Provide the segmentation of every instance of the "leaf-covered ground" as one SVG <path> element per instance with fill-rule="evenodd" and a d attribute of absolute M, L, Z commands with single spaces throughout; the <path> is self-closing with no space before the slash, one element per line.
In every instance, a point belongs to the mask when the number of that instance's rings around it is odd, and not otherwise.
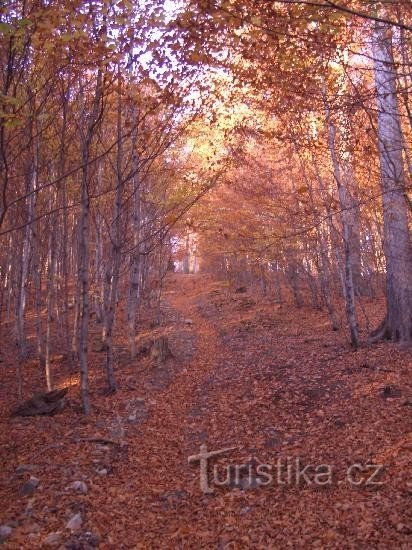
<path fill-rule="evenodd" d="M 10 412 L 16 401 L 15 365 L 8 337 L 2 354 L 1 439 L 1 524 L 5 535 L 4 548 L 221 548 L 410 548 L 412 544 L 411 415 L 411 353 L 391 344 L 365 345 L 356 353 L 350 350 L 344 331 L 332 332 L 325 313 L 259 299 L 204 276 L 170 275 L 163 300 L 162 328 L 140 332 L 141 345 L 157 331 L 168 336 L 174 358 L 154 368 L 143 353 L 133 364 L 128 359 L 123 336 L 119 334 L 117 345 L 119 392 L 105 397 L 103 390 L 104 353 L 91 352 L 93 413 L 88 419 L 81 415 L 75 377 L 68 377 L 57 355 L 53 370 L 61 386 L 72 384 L 67 409 L 53 417 L 10 418 Z M 198 454 L 201 443 L 212 451 L 232 447 L 236 449 L 210 461 L 209 481 L 213 494 L 203 494 L 199 484 L 199 463 L 188 463 L 189 456 Z M 42 374 L 34 360 L 24 365 L 24 392 L 27 397 L 42 384 Z M 328 483 L 314 482 L 314 467 L 326 463 L 333 473 Z M 218 487 L 213 481 L 213 465 L 223 482 L 225 464 L 232 467 L 229 483 Z M 272 467 L 273 483 L 263 485 L 269 478 L 255 474 L 260 463 Z M 373 472 L 372 463 L 384 466 L 370 484 L 365 482 Z M 297 470 L 307 466 L 307 477 L 296 481 Z M 380 315 L 379 307 L 369 303 L 371 317 Z M 247 463 L 236 478 L 233 467 Z M 346 472 L 352 467 L 351 484 Z"/>

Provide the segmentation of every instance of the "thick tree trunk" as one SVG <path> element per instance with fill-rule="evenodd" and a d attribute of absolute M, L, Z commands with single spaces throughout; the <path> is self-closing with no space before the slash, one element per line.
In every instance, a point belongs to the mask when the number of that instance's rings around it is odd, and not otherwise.
<path fill-rule="evenodd" d="M 384 231 L 384 252 L 386 260 L 386 289 L 387 315 L 378 329 L 371 334 L 371 340 L 388 339 L 409 344 L 412 340 L 412 249 L 410 231 L 408 225 L 408 207 L 405 191 L 404 167 L 402 154 L 403 140 L 396 94 L 396 72 L 393 58 L 391 29 L 388 25 L 376 22 L 373 37 L 374 42 L 373 46 L 378 118 L 378 133 L 381 173 Z"/>

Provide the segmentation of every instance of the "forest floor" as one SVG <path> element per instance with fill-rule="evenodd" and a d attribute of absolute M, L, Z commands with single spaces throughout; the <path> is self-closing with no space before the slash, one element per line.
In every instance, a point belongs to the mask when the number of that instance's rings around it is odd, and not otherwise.
<path fill-rule="evenodd" d="M 120 334 L 116 347 L 118 392 L 107 397 L 103 390 L 104 353 L 91 351 L 92 413 L 87 419 L 81 413 L 75 377 L 67 378 L 67 369 L 57 355 L 52 371 L 59 387 L 71 384 L 67 407 L 58 415 L 21 418 L 9 416 L 16 401 L 16 385 L 11 340 L 3 337 L 2 355 L 0 521 L 5 548 L 127 549 L 198 548 L 234 549 L 265 548 L 412 548 L 411 498 L 412 426 L 412 363 L 410 351 L 385 343 L 351 351 L 345 331 L 331 332 L 326 313 L 262 300 L 201 275 L 169 275 L 163 299 L 161 327 L 153 331 L 167 335 L 174 358 L 154 367 L 143 354 L 134 362 L 128 361 L 124 338 Z M 198 454 L 203 443 L 210 452 L 235 447 L 209 461 L 208 494 L 201 490 L 199 461 L 187 459 Z M 24 393 L 27 398 L 44 382 L 35 360 L 24 365 Z M 154 335 L 148 328 L 139 335 L 139 342 Z M 380 313 L 370 304 L 373 323 Z M 224 466 L 231 466 L 226 484 Z M 220 486 L 213 478 L 216 465 Z"/>

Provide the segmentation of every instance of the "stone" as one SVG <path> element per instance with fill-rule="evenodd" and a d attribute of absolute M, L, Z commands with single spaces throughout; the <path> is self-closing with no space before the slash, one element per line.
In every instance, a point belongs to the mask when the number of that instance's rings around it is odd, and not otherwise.
<path fill-rule="evenodd" d="M 29 482 L 36 488 L 37 488 L 40 482 L 41 481 L 37 478 L 33 476 L 30 476 Z"/>
<path fill-rule="evenodd" d="M 127 419 L 129 423 L 136 424 L 142 423 L 147 419 L 148 415 L 148 411 L 145 404 L 145 399 L 141 398 L 137 398 L 130 401 L 127 405 L 127 409 L 129 414 Z"/>
<path fill-rule="evenodd" d="M 19 475 L 27 472 L 31 472 L 35 470 L 37 467 L 36 465 L 30 464 L 20 464 L 16 469 L 16 474 Z"/>
<path fill-rule="evenodd" d="M 11 534 L 13 530 L 9 525 L 1 525 L 0 528 L 0 543 L 4 542 Z"/>
<path fill-rule="evenodd" d="M 88 531 L 84 532 L 73 533 L 69 540 L 67 540 L 64 546 L 57 550 L 69 550 L 67 549 L 76 550 L 91 550 L 94 548 L 98 548 L 100 541 L 99 536 L 92 532 Z"/>
<path fill-rule="evenodd" d="M 402 393 L 400 389 L 394 386 L 388 386 L 390 385 L 383 387 L 380 392 L 380 396 L 384 398 L 398 398 L 402 396 Z"/>
<path fill-rule="evenodd" d="M 29 498 L 27 501 L 26 507 L 24 513 L 24 514 L 26 518 L 30 518 L 32 516 L 34 507 L 35 498 Z"/>
<path fill-rule="evenodd" d="M 67 489 L 71 489 L 82 493 L 85 494 L 88 492 L 88 488 L 86 483 L 83 481 L 73 481 L 67 488 Z"/>
<path fill-rule="evenodd" d="M 41 530 L 41 528 L 39 524 L 35 523 L 28 523 L 21 528 L 21 532 L 27 534 L 38 534 Z"/>
<path fill-rule="evenodd" d="M 42 542 L 43 546 L 50 547 L 57 547 L 61 545 L 62 541 L 62 533 L 59 531 L 55 532 L 52 532 L 48 534 Z"/>
<path fill-rule="evenodd" d="M 66 525 L 66 529 L 68 529 L 72 531 L 75 531 L 81 528 L 83 522 L 82 517 L 80 512 L 70 518 Z"/>
<path fill-rule="evenodd" d="M 40 482 L 41 481 L 37 478 L 31 476 L 29 480 L 27 481 L 21 486 L 20 493 L 23 496 L 32 496 L 34 493 Z"/>

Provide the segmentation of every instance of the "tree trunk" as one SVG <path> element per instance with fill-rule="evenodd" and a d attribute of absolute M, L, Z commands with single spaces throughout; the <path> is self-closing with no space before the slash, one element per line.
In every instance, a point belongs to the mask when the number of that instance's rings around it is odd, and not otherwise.
<path fill-rule="evenodd" d="M 35 163 L 30 166 L 28 178 L 28 184 L 27 188 L 29 195 L 27 198 L 27 211 L 26 224 L 24 231 L 22 254 L 19 292 L 17 304 L 17 331 L 20 356 L 23 360 L 26 356 L 25 314 L 27 295 L 27 288 L 29 272 L 29 262 L 32 249 L 33 229 L 33 221 L 35 213 L 35 191 L 37 184 L 37 167 Z"/>
<path fill-rule="evenodd" d="M 132 360 L 136 357 L 136 314 L 138 305 L 140 284 L 139 286 L 141 265 L 140 258 L 140 221 L 141 215 L 140 192 L 140 183 L 138 175 L 138 162 L 136 148 L 138 143 L 134 143 L 134 149 L 132 163 L 132 167 L 134 174 L 132 179 L 133 187 L 132 191 L 133 195 L 132 220 L 133 246 L 133 250 L 131 254 L 131 259 L 129 288 L 127 306 L 128 340 L 129 342 L 130 355 Z"/>
<path fill-rule="evenodd" d="M 403 142 L 396 93 L 396 72 L 393 58 L 391 29 L 388 25 L 376 22 L 373 36 L 373 46 L 378 119 L 378 131 L 383 209 L 384 233 L 384 252 L 386 260 L 386 294 L 387 310 L 386 317 L 376 331 L 371 334 L 371 340 L 388 339 L 405 343 L 410 343 L 412 339 L 412 249 L 410 233 L 408 225 L 408 206 L 405 194 L 405 180 L 402 154 Z"/>
<path fill-rule="evenodd" d="M 55 277 L 56 268 L 55 223 L 55 218 L 53 215 L 50 221 L 50 230 L 48 246 L 47 271 L 47 296 L 46 300 L 47 316 L 46 332 L 45 351 L 45 366 L 46 382 L 48 391 L 52 390 L 51 369 L 50 349 L 51 343 L 51 328 L 53 317 L 53 285 Z"/>
<path fill-rule="evenodd" d="M 89 194 L 90 176 L 90 149 L 95 129 L 101 114 L 100 106 L 102 95 L 103 80 L 101 67 L 97 73 L 95 92 L 93 103 L 86 130 L 82 140 L 82 170 L 81 193 L 81 209 L 79 229 L 78 270 L 79 292 L 79 327 L 78 332 L 79 340 L 78 349 L 80 365 L 80 390 L 84 414 L 90 414 L 90 405 L 88 371 L 88 341 L 90 312 L 89 295 L 89 285 L 90 225 L 90 198 Z"/>
<path fill-rule="evenodd" d="M 357 321 L 355 301 L 355 289 L 353 279 L 352 265 L 351 242 L 350 240 L 354 230 L 351 224 L 352 218 L 350 211 L 351 205 L 349 201 L 345 182 L 342 178 L 341 174 L 340 163 L 336 151 L 335 143 L 336 137 L 336 130 L 333 122 L 331 119 L 329 108 L 325 100 L 326 119 L 328 127 L 328 143 L 333 167 L 334 177 L 337 185 L 340 204 L 343 234 L 344 258 L 344 290 L 346 315 L 350 331 L 351 341 L 352 346 L 356 349 L 359 345 L 358 323 Z"/>
<path fill-rule="evenodd" d="M 78 320 L 79 324 L 78 333 L 79 340 L 78 345 L 78 351 L 80 363 L 80 387 L 83 410 L 86 415 L 90 413 L 90 406 L 88 376 L 88 337 L 89 317 L 90 313 L 89 308 L 89 246 L 90 202 L 88 190 L 89 177 L 88 156 L 88 151 L 83 151 L 83 162 L 81 200 L 81 213 L 79 231 L 79 248 L 78 269 L 79 291 L 79 313 Z M 85 144 L 88 150 L 88 145 Z"/>
<path fill-rule="evenodd" d="M 117 298 L 121 257 L 121 213 L 122 207 L 123 181 L 122 158 L 123 154 L 122 131 L 122 113 L 121 90 L 121 81 L 120 64 L 118 67 L 118 84 L 119 90 L 117 108 L 117 137 L 116 174 L 116 187 L 112 223 L 113 231 L 111 237 L 111 246 L 110 257 L 108 263 L 108 270 L 106 276 L 109 289 L 108 303 L 103 303 L 106 309 L 104 317 L 105 329 L 104 327 L 105 337 L 106 359 L 107 389 L 110 394 L 116 391 L 116 384 L 114 376 L 113 361 L 113 331 Z"/>

